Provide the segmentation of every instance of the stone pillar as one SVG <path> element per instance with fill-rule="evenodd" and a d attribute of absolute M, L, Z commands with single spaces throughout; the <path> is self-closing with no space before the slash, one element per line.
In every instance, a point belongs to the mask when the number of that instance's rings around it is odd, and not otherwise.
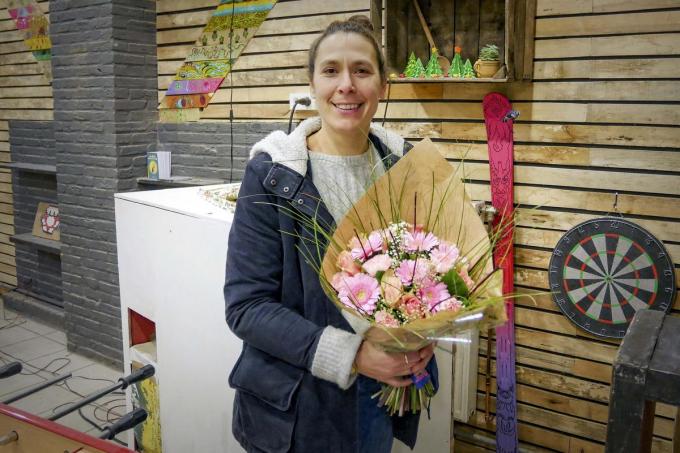
<path fill-rule="evenodd" d="M 156 28 L 155 0 L 51 0 L 50 7 L 53 76 L 54 118 L 58 198 L 61 216 L 62 270 L 66 333 L 70 350 L 119 365 L 123 364 L 114 215 L 113 193 L 136 189 L 135 178 L 145 174 L 145 153 L 156 148 L 157 96 Z"/>

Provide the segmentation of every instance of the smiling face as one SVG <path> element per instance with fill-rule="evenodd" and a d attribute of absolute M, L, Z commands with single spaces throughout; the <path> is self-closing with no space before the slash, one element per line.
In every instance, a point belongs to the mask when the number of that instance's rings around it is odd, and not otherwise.
<path fill-rule="evenodd" d="M 322 128 L 328 128 L 334 133 L 367 135 L 371 121 L 376 111 L 386 85 L 379 72 L 378 59 L 372 44 L 364 37 L 356 33 L 339 32 L 326 37 L 319 45 L 315 61 L 311 89 L 315 96 L 319 114 L 322 120 Z"/>

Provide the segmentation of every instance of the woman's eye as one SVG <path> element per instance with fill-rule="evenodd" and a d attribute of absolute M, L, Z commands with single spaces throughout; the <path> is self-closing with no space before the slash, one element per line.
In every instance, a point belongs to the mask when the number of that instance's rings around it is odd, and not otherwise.
<path fill-rule="evenodd" d="M 324 68 L 322 71 L 323 74 L 334 74 L 336 72 L 335 68 Z"/>
<path fill-rule="evenodd" d="M 356 73 L 361 74 L 370 74 L 370 71 L 368 69 L 364 68 L 357 68 L 355 71 Z"/>

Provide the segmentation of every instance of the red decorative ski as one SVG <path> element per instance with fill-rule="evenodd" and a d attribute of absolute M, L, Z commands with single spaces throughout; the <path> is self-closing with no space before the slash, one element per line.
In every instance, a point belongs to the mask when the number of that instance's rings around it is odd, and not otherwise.
<path fill-rule="evenodd" d="M 491 93 L 484 97 L 483 105 L 488 144 L 492 204 L 497 212 L 493 223 L 494 231 L 502 231 L 493 253 L 495 266 L 503 270 L 503 294 L 513 293 L 514 259 L 512 222 L 513 208 L 513 120 L 519 115 L 517 111 L 512 110 L 510 102 L 503 94 Z M 497 452 L 506 453 L 518 451 L 515 363 L 514 317 L 514 307 L 512 299 L 508 298 L 505 302 L 508 321 L 496 329 L 497 389 L 496 400 L 496 432 Z"/>

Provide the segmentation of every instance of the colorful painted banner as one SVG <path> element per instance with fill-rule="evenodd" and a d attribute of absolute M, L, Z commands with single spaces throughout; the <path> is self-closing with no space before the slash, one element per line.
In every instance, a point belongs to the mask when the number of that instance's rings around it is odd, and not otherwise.
<path fill-rule="evenodd" d="M 174 80 L 192 80 L 223 77 L 230 71 L 230 65 L 228 60 L 214 60 L 210 61 L 194 61 L 186 62 L 180 67 Z"/>
<path fill-rule="evenodd" d="M 24 41 L 28 49 L 31 50 L 42 72 L 50 82 L 52 78 L 51 65 L 50 60 L 51 58 L 51 41 L 49 35 L 49 22 L 47 18 L 41 11 L 37 4 L 34 0 L 8 0 L 8 13 L 13 20 L 18 30 L 23 32 Z"/>
<path fill-rule="evenodd" d="M 170 122 L 174 123 L 187 122 L 192 122 L 199 121 L 200 115 L 201 110 L 197 108 L 193 109 L 169 109 L 159 109 L 159 120 L 162 122 Z"/>
<path fill-rule="evenodd" d="M 164 98 L 160 104 L 160 120 L 176 122 L 197 120 L 201 110 L 210 102 L 211 96 L 219 87 L 232 68 L 241 53 L 275 4 L 277 0 L 248 0 L 244 1 L 222 0 L 208 22 L 200 37 L 177 72 Z M 172 114 L 167 111 L 177 111 L 182 113 Z M 208 96 L 185 96 L 211 94 Z"/>
<path fill-rule="evenodd" d="M 211 78 L 199 80 L 178 80 L 171 83 L 166 94 L 171 95 L 198 94 L 207 93 L 212 93 L 218 89 L 224 79 L 222 76 L 217 78 Z"/>
<path fill-rule="evenodd" d="M 207 93 L 205 94 L 177 95 L 178 96 L 165 96 L 162 103 L 168 108 L 178 109 L 199 108 L 205 108 L 208 104 L 213 93 Z"/>
<path fill-rule="evenodd" d="M 188 62 L 195 61 L 216 60 L 229 59 L 230 55 L 229 47 L 224 45 L 213 45 L 209 46 L 205 46 L 193 47 L 189 55 L 186 60 Z"/>

